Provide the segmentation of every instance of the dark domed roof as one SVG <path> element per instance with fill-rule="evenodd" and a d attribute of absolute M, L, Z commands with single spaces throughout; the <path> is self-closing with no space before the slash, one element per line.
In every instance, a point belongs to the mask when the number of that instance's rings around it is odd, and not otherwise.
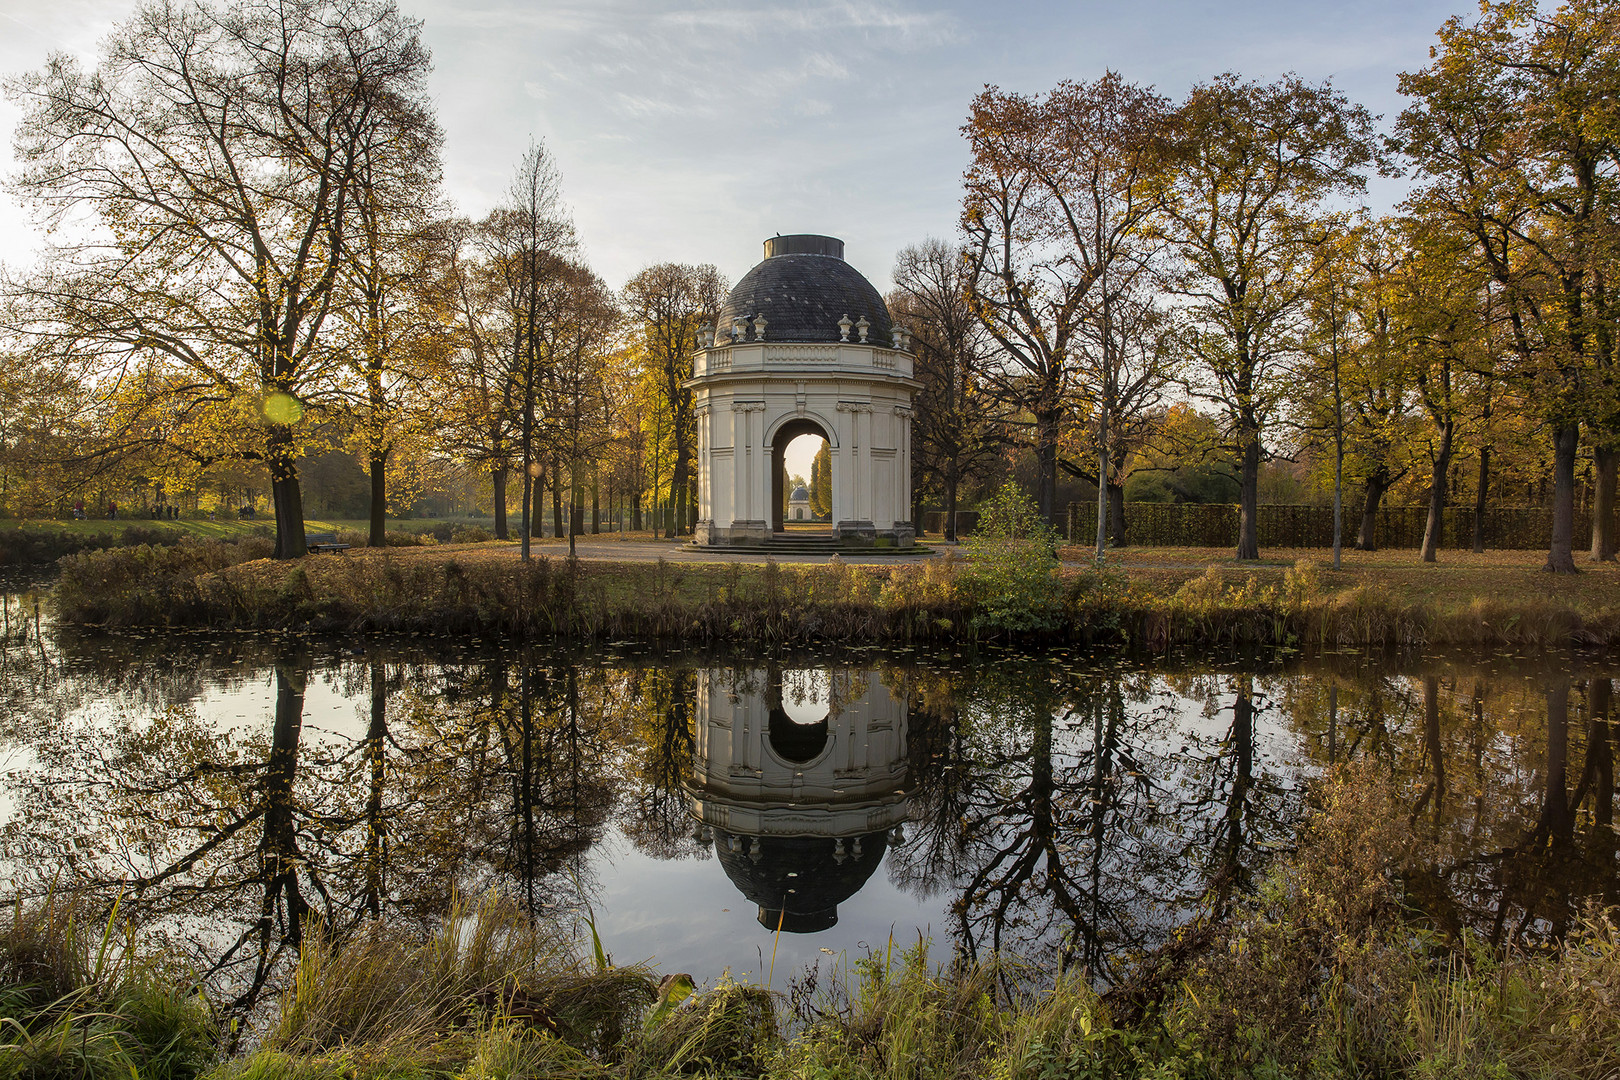
<path fill-rule="evenodd" d="M 809 494 L 807 488 L 802 485 L 798 485 L 793 491 L 790 497 L 791 502 L 809 501 Z"/>
<path fill-rule="evenodd" d="M 829 928 L 837 923 L 837 906 L 860 890 L 881 862 L 887 846 L 887 832 L 880 831 L 838 841 L 831 837 L 742 837 L 736 851 L 731 850 L 731 834 L 716 829 L 715 853 L 725 872 L 746 898 L 759 906 L 758 921 L 767 928 L 792 933 L 809 933 Z M 863 849 L 858 857 L 852 851 L 857 841 Z M 845 849 L 841 860 L 836 849 L 841 842 Z M 755 844 L 762 845 L 757 859 L 753 857 Z"/>
<path fill-rule="evenodd" d="M 891 346 L 891 318 L 880 294 L 862 275 L 842 259 L 843 243 L 835 238 L 800 234 L 774 237 L 765 241 L 765 258 L 734 286 L 721 312 L 716 329 L 717 344 L 725 344 L 736 316 L 751 320 L 761 313 L 767 321 L 765 340 L 779 342 L 836 342 L 840 340 L 839 320 L 846 314 L 853 324 L 864 316 L 869 322 L 868 344 Z M 849 342 L 859 342 L 859 330 L 850 328 Z M 753 330 L 749 326 L 744 340 L 752 340 Z"/>

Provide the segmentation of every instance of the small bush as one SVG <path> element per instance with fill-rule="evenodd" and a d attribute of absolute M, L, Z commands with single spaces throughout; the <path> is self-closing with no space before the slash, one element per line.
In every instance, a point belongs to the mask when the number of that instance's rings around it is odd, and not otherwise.
<path fill-rule="evenodd" d="M 440 542 L 435 534 L 428 532 L 400 531 L 386 531 L 385 536 L 385 546 L 390 547 L 410 547 L 429 546 Z"/>
<path fill-rule="evenodd" d="M 1042 519 L 1034 504 L 1016 483 L 1009 481 L 982 507 L 976 531 L 965 542 L 969 559 L 960 579 L 965 593 L 977 606 L 972 618 L 974 629 L 1016 633 L 1049 630 L 1060 624 L 1063 612 L 1057 550 L 1060 539 L 1054 529 Z"/>
<path fill-rule="evenodd" d="M 457 528 L 449 535 L 449 541 L 456 543 L 483 543 L 492 540 L 493 536 L 487 529 L 477 525 L 470 525 Z"/>

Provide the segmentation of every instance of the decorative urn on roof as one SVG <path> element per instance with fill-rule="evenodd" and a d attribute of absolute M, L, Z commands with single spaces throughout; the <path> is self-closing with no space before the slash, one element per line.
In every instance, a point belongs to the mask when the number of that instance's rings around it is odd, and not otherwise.
<path fill-rule="evenodd" d="M 828 236 L 797 234 L 766 239 L 763 260 L 738 282 L 723 305 L 715 330 L 700 332 L 691 381 L 698 427 L 699 513 L 695 542 L 709 548 L 781 544 L 784 515 L 784 454 L 789 443 L 803 434 L 819 435 L 829 444 L 831 463 L 831 529 L 825 541 L 831 547 L 904 548 L 913 546 L 910 473 L 912 399 L 917 388 L 905 332 L 897 332 L 881 295 L 844 257 L 844 241 Z"/>

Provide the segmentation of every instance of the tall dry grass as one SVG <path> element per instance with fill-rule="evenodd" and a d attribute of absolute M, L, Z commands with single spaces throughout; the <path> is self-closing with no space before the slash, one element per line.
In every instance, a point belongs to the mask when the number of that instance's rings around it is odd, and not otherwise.
<path fill-rule="evenodd" d="M 1001 638 L 1120 645 L 1157 652 L 1177 647 L 1290 646 L 1309 650 L 1341 646 L 1612 647 L 1620 643 L 1620 604 L 1577 607 L 1555 599 L 1458 596 L 1450 602 L 1418 601 L 1379 584 L 1325 586 L 1314 564 L 1306 560 L 1265 585 L 1254 574 L 1233 582 L 1217 567 L 1169 592 L 1148 590 L 1116 568 L 1070 572 L 1050 591 L 1019 593 L 1032 607 L 1026 620 L 1007 609 L 1018 597 L 985 600 L 982 576 L 951 556 L 893 567 L 777 565 L 638 563 L 608 564 L 541 558 L 528 562 L 483 552 L 389 551 L 271 563 L 251 541 L 235 545 L 185 544 L 170 548 L 131 548 L 65 558 L 54 598 L 61 619 L 83 624 L 486 634 L 528 639 L 628 637 L 778 643 L 831 641 L 908 642 Z"/>

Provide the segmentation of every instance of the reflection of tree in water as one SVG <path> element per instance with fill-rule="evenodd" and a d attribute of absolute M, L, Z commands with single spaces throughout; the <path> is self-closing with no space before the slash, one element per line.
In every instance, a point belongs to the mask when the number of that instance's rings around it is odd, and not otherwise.
<path fill-rule="evenodd" d="M 1142 672 L 1081 670 L 1053 679 L 1051 666 L 1004 665 L 951 695 L 921 679 L 913 689 L 916 835 L 890 871 L 899 884 L 925 888 L 946 880 L 957 895 L 953 907 L 960 944 L 970 956 L 1001 949 L 1030 959 L 1084 965 L 1098 978 L 1109 979 L 1129 952 L 1154 944 L 1195 908 L 1206 887 L 1226 889 L 1243 882 L 1237 871 L 1262 841 L 1286 827 L 1278 805 L 1256 806 L 1256 795 L 1281 790 L 1255 778 L 1252 697 L 1237 693 L 1232 730 L 1223 741 L 1193 751 L 1198 741 L 1177 725 L 1177 700 Z M 1207 865 L 1202 879 L 1186 871 L 1202 862 Z"/>
<path fill-rule="evenodd" d="M 1362 758 L 1378 761 L 1410 789 L 1409 818 L 1421 845 L 1406 882 L 1413 899 L 1436 924 L 1454 934 L 1468 926 L 1497 943 L 1527 935 L 1561 934 L 1587 900 L 1616 901 L 1611 679 L 1555 673 L 1530 677 L 1473 670 L 1448 662 L 1411 675 L 1328 671 L 1316 680 L 1294 679 L 1286 711 L 1314 758 L 1325 763 Z"/>
<path fill-rule="evenodd" d="M 639 849 L 657 858 L 705 858 L 682 789 L 693 768 L 696 677 L 688 663 L 662 661 L 611 667 L 548 652 L 490 651 L 446 660 L 375 645 L 362 658 L 243 636 L 188 649 L 157 635 L 4 644 L 0 676 L 24 711 L 7 718 L 0 740 L 38 763 L 4 780 L 16 809 L 4 831 L 10 892 L 38 895 L 50 887 L 97 893 L 188 944 L 222 1000 L 243 1008 L 281 978 L 307 912 L 340 931 L 378 913 L 436 922 L 453 895 L 496 886 L 541 912 L 568 911 L 588 881 L 585 855 L 616 823 Z M 1004 658 L 970 671 L 892 663 L 876 676 L 909 703 L 910 843 L 886 856 L 893 881 L 918 896 L 949 895 L 958 944 L 974 956 L 996 947 L 1036 960 L 1081 964 L 1108 980 L 1127 953 L 1161 944 L 1174 927 L 1253 888 L 1269 851 L 1288 843 L 1301 812 L 1293 766 L 1266 757 L 1264 733 L 1286 723 L 1301 754 L 1319 764 L 1373 759 L 1410 787 L 1409 815 L 1427 858 L 1409 880 L 1413 896 L 1440 926 L 1476 928 L 1497 938 L 1559 931 L 1589 896 L 1616 896 L 1611 680 L 1582 673 L 1522 678 L 1447 663 L 1396 675 L 1376 664 L 1324 664 L 1256 676 L 1237 668 L 1160 671 Z M 237 729 L 204 720 L 195 703 L 205 691 L 268 679 L 276 695 L 265 716 Z M 357 703 L 354 729 L 324 733 L 304 720 L 306 685 L 321 678 Z M 863 682 L 830 680 L 831 712 L 859 696 Z M 794 676 L 773 692 L 767 663 L 760 692 L 799 696 Z M 32 698 L 15 688 L 39 674 Z"/>
<path fill-rule="evenodd" d="M 691 772 L 694 747 L 694 708 L 697 679 L 694 670 L 676 665 L 628 672 L 624 694 L 631 711 L 641 752 L 630 765 L 630 789 L 622 829 L 640 851 L 661 859 L 711 858 L 710 848 L 695 838 L 695 825 L 690 816 L 682 784 Z"/>
<path fill-rule="evenodd" d="M 306 653 L 290 649 L 275 657 L 271 674 L 275 695 L 269 729 L 217 730 L 187 704 L 145 718 L 127 712 L 60 729 L 31 743 L 40 767 L 11 783 L 18 810 L 5 830 L 18 894 L 38 895 L 51 888 L 123 898 L 123 911 L 193 948 L 197 967 L 228 1007 L 246 1011 L 279 976 L 311 913 L 338 931 L 386 908 L 427 921 L 440 919 L 455 892 L 501 887 L 540 911 L 576 901 L 582 853 L 599 838 L 611 814 L 628 745 L 613 704 L 623 696 L 620 675 L 570 664 L 513 663 L 504 655 L 478 666 L 407 669 L 378 660 L 329 670 L 333 680 L 366 683 L 363 729 L 355 739 L 312 740 L 304 722 L 304 697 L 312 662 Z"/>

